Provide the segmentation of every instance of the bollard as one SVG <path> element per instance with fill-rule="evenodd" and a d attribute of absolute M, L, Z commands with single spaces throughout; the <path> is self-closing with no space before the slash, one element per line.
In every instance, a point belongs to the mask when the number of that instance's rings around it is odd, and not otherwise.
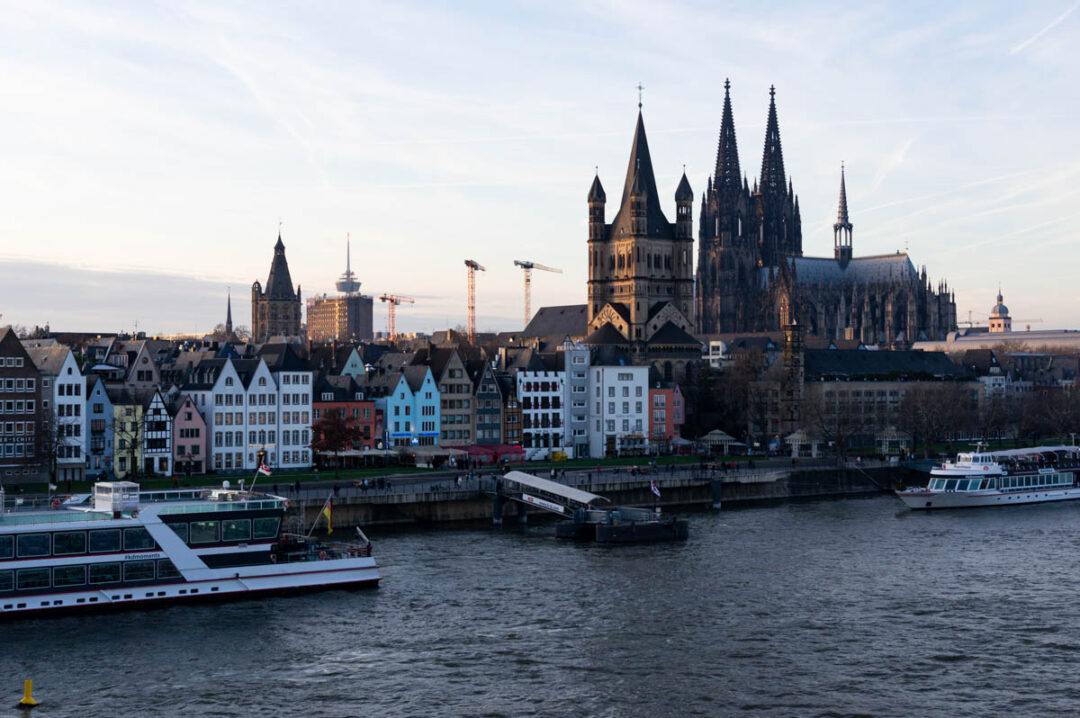
<path fill-rule="evenodd" d="M 37 701 L 32 698 L 32 679 L 26 679 L 24 682 L 24 695 L 18 705 L 24 707 L 33 707 L 37 705 Z"/>

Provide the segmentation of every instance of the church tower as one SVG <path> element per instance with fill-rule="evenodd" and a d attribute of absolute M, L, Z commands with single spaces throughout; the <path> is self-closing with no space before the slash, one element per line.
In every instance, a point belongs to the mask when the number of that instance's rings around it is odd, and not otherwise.
<path fill-rule="evenodd" d="M 639 102 L 639 112 L 619 209 L 610 224 L 605 223 L 606 196 L 598 176 L 594 180 L 588 196 L 589 216 L 589 276 L 587 313 L 591 332 L 609 322 L 632 344 L 645 343 L 654 331 L 654 324 L 661 325 L 675 315 L 678 323 L 692 330 L 693 302 L 692 213 L 693 193 L 684 173 L 676 191 L 676 223 L 669 222 L 662 210 Z"/>
<path fill-rule="evenodd" d="M 714 175 L 709 179 L 702 204 L 699 237 L 697 277 L 697 331 L 705 334 L 753 330 L 754 301 L 757 291 L 757 270 L 760 258 L 756 238 L 753 199 L 740 167 L 730 92 L 730 82 L 726 80 L 722 119 Z"/>
<path fill-rule="evenodd" d="M 834 225 L 834 255 L 841 268 L 846 268 L 853 256 L 852 234 L 853 226 L 849 220 L 846 192 L 846 185 L 844 168 L 842 164 L 841 181 L 837 222 Z"/>
<path fill-rule="evenodd" d="M 798 212 L 792 185 L 785 171 L 775 100 L 775 87 L 770 87 L 770 101 L 760 176 L 755 197 L 760 224 L 758 228 L 758 240 L 761 264 L 766 267 L 775 267 L 788 256 L 802 256 L 801 219 Z"/>
<path fill-rule="evenodd" d="M 274 248 L 274 256 L 264 292 L 258 281 L 254 282 L 252 288 L 252 340 L 256 343 L 263 343 L 276 336 L 291 337 L 301 337 L 301 290 L 298 284 L 294 292 L 285 253 L 285 249 L 280 232 Z"/>

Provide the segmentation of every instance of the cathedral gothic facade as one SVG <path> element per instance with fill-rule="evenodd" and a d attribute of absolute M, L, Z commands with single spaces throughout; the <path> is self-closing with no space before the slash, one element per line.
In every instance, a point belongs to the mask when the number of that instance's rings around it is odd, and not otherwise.
<path fill-rule="evenodd" d="M 842 171 L 838 218 L 834 228 L 834 252 L 832 257 L 804 257 L 799 200 L 785 171 L 774 90 L 771 89 L 760 175 L 752 187 L 741 170 L 728 81 L 725 94 L 714 174 L 708 179 L 700 212 L 694 317 L 698 335 L 780 331 L 782 298 L 789 300 L 794 321 L 799 322 L 807 334 L 832 339 L 858 340 L 867 344 L 902 345 L 923 339 L 940 339 L 956 328 L 955 298 L 944 283 L 932 286 L 924 269 L 918 272 L 906 254 L 854 257 L 853 252 L 853 226 L 848 217 L 845 181 Z"/>

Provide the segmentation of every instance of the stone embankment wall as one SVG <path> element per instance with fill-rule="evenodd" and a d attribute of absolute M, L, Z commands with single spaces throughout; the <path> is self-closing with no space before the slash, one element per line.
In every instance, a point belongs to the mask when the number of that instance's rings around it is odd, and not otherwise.
<path fill-rule="evenodd" d="M 867 495 L 890 491 L 905 482 L 918 481 L 918 475 L 895 465 L 869 468 L 845 468 L 771 469 L 733 473 L 702 472 L 691 475 L 627 477 L 591 477 L 589 482 L 566 482 L 610 499 L 611 505 L 709 508 L 717 505 L 718 498 L 726 508 L 762 502 Z M 350 490 L 333 499 L 334 525 L 341 527 L 366 527 L 447 524 L 466 522 L 492 521 L 494 510 L 492 496 L 482 490 L 487 486 L 472 482 L 459 486 L 451 483 L 430 491 L 358 493 Z M 294 502 L 294 509 L 303 512 L 305 526 L 310 526 L 317 518 L 326 499 L 308 499 Z M 519 511 L 518 504 L 506 501 L 503 508 L 503 518 L 512 521 Z M 654 479 L 662 493 L 659 499 L 653 495 L 650 483 Z M 530 508 L 528 514 L 556 515 Z"/>

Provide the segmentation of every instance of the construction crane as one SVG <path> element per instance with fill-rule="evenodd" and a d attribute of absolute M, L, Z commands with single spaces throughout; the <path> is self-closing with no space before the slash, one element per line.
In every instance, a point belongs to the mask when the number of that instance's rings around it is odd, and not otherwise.
<path fill-rule="evenodd" d="M 531 318 L 531 285 L 532 269 L 562 274 L 562 269 L 553 268 L 539 263 L 526 260 L 514 260 L 514 265 L 522 268 L 524 273 L 524 327 L 528 325 Z"/>
<path fill-rule="evenodd" d="M 396 333 L 396 307 L 402 303 L 415 304 L 415 300 L 408 296 L 388 294 L 383 293 L 379 298 L 382 301 L 388 303 L 388 338 L 393 338 Z"/>
<path fill-rule="evenodd" d="M 476 331 L 475 320 L 475 271 L 487 271 L 484 267 L 472 259 L 463 261 L 468 271 L 467 298 L 467 330 L 468 340 L 470 344 L 474 343 Z"/>

